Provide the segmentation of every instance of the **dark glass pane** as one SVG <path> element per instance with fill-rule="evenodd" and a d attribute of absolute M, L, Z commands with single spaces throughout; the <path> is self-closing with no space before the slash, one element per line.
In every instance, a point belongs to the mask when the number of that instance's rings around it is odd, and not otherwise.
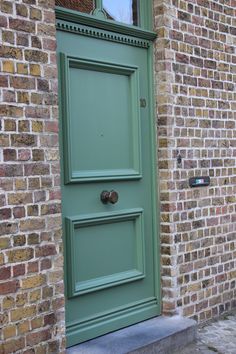
<path fill-rule="evenodd" d="M 111 19 L 128 24 L 134 25 L 138 25 L 138 9 L 138 0 L 103 0 L 103 7 L 106 13 L 108 18 Z"/>
<path fill-rule="evenodd" d="M 93 0 L 56 0 L 55 2 L 56 6 L 58 6 L 74 10 L 89 14 L 90 13 L 95 9 L 95 1 Z"/>

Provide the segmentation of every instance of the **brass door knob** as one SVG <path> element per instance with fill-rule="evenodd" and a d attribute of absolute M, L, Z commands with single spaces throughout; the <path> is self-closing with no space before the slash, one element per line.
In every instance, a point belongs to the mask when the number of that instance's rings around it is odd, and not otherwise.
<path fill-rule="evenodd" d="M 113 190 L 109 191 L 111 192 L 107 191 L 102 191 L 100 196 L 100 200 L 101 198 L 102 203 L 106 204 L 110 203 L 113 204 L 117 203 L 119 197 L 117 192 Z"/>

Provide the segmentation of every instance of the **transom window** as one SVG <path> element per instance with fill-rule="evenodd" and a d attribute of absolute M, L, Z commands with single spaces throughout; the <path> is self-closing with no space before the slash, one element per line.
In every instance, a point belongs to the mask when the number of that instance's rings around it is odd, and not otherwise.
<path fill-rule="evenodd" d="M 140 26 L 140 15 L 139 0 L 55 0 L 56 6 L 58 6 L 88 14 L 95 15 L 99 17 L 124 23 L 130 25 Z"/>
<path fill-rule="evenodd" d="M 134 25 L 138 25 L 138 1 L 136 0 L 103 0 L 103 7 L 105 11 L 111 19 L 128 24 Z"/>

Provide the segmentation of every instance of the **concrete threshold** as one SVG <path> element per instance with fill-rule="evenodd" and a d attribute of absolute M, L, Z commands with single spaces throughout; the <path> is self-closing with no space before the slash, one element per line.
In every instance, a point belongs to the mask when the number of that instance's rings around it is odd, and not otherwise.
<path fill-rule="evenodd" d="M 197 326 L 196 321 L 178 316 L 168 317 L 160 316 L 137 324 L 97 338 L 78 345 L 67 349 L 67 354 L 150 354 L 172 354 L 173 351 L 182 349 L 196 339 L 197 333 Z"/>

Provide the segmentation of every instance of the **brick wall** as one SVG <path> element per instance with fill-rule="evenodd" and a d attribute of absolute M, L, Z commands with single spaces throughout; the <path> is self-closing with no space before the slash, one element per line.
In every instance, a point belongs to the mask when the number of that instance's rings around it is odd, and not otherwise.
<path fill-rule="evenodd" d="M 236 135 L 235 131 L 236 103 L 235 85 L 236 81 L 236 0 L 154 0 L 154 21 L 158 37 L 155 43 L 155 72 L 157 115 L 160 200 L 161 216 L 161 247 L 163 310 L 165 314 L 177 313 L 193 317 L 201 321 L 214 317 L 236 306 L 236 252 L 235 248 L 236 230 L 235 208 L 236 204 Z M 58 132 L 56 46 L 53 0 L 30 0 L 4 1 L 0 3 L 0 18 L 1 36 L 0 113 L 1 123 L 0 142 L 2 146 L 0 172 L 0 353 L 64 353 L 64 320 L 63 269 L 61 231 Z M 197 175 L 211 175 L 211 187 L 189 189 L 188 178 Z"/>
<path fill-rule="evenodd" d="M 59 162 L 58 135 L 57 80 L 54 0 L 29 0 L 7 1 L 2 0 L 0 4 L 0 16 L 1 38 L 0 55 L 1 59 L 0 90 L 1 103 L 0 108 L 1 131 L 0 136 L 1 151 L 0 176 L 0 353 L 63 353 L 64 327 L 63 268 L 61 236 Z"/>
<path fill-rule="evenodd" d="M 236 0 L 154 0 L 155 27 L 159 36 L 155 44 L 155 71 L 158 130 L 158 146 L 161 210 L 161 222 L 163 309 L 164 313 L 179 313 L 202 321 L 216 316 L 236 306 L 236 212 L 236 132 L 235 128 L 236 112 Z M 210 187 L 191 189 L 188 185 L 189 176 L 208 175 L 212 178 Z"/>

